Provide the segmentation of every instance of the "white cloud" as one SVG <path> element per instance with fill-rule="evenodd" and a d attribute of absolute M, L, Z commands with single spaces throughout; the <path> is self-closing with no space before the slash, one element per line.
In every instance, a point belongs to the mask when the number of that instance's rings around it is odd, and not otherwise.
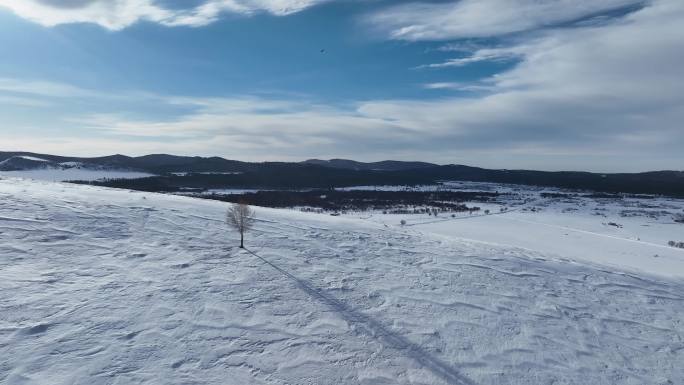
<path fill-rule="evenodd" d="M 461 0 L 457 1 L 434 3 L 418 2 L 400 5 L 378 11 L 368 18 L 369 23 L 392 38 L 412 41 L 423 40 L 443 40 L 474 37 L 487 37 L 519 32 L 571 21 L 621 7 L 642 3 L 644 0 Z"/>
<path fill-rule="evenodd" d="M 175 9 L 165 8 L 153 0 L 0 0 L 0 7 L 4 7 L 9 9 L 19 16 L 45 26 L 51 27 L 62 24 L 77 23 L 90 23 L 97 24 L 109 30 L 120 30 L 141 21 L 153 22 L 168 26 L 187 26 L 196 27 L 205 25 L 215 22 L 225 13 L 251 14 L 259 12 L 266 12 L 273 15 L 282 16 L 298 12 L 327 0 L 207 0 L 195 8 Z"/>

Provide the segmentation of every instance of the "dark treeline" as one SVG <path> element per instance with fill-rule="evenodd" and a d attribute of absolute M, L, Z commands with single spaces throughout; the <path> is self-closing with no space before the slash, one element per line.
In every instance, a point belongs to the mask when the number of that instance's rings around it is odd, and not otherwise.
<path fill-rule="evenodd" d="M 84 182 L 76 181 L 76 183 L 88 183 L 102 186 L 146 191 L 167 192 L 174 192 L 186 189 L 257 188 L 274 189 L 298 189 L 311 188 L 324 189 L 364 185 L 407 185 L 434 184 L 434 180 L 430 176 L 394 171 L 375 171 L 335 169 L 312 165 L 299 165 L 295 167 L 285 164 L 272 164 L 272 166 L 258 171 L 251 171 L 238 174 L 218 174 L 190 173 L 186 175 L 165 175 L 136 179 L 117 179 L 95 182 Z"/>
<path fill-rule="evenodd" d="M 448 191 L 431 192 L 413 191 L 360 191 L 313 190 L 309 191 L 262 191 L 250 193 L 228 195 L 212 194 L 214 195 L 200 194 L 196 197 L 232 202 L 241 202 L 257 206 L 281 208 L 290 207 L 314 207 L 332 211 L 371 210 L 390 210 L 394 212 L 401 211 L 407 213 L 426 207 L 437 208 L 444 212 L 454 212 L 467 211 L 471 209 L 462 203 L 466 201 L 475 202 L 488 202 L 496 199 L 500 194 L 492 192 L 470 192 Z"/>
<path fill-rule="evenodd" d="M 678 171 L 662 171 L 639 173 L 601 174 L 585 172 L 555 172 L 520 170 L 493 170 L 464 166 L 451 165 L 405 171 L 411 175 L 420 175 L 437 180 L 459 180 L 542 186 L 612 193 L 651 194 L 684 197 L 684 172 Z"/>
<path fill-rule="evenodd" d="M 405 185 L 434 184 L 440 181 L 467 181 L 530 185 L 592 191 L 604 193 L 652 194 L 684 197 L 684 171 L 660 171 L 639 173 L 603 174 L 584 172 L 556 172 L 521 170 L 497 170 L 458 165 L 433 165 L 426 163 L 404 162 L 382 162 L 366 164 L 348 161 L 301 163 L 274 162 L 252 163 L 233 161 L 221 158 L 179 157 L 168 155 L 152 155 L 133 158 L 117 155 L 107 157 L 82 159 L 86 163 L 144 171 L 160 175 L 139 180 L 113 180 L 94 183 L 99 185 L 149 191 L 178 191 L 185 188 L 197 189 L 242 188 L 291 189 L 345 187 L 359 185 Z M 62 161 L 66 159 L 47 155 L 39 156 Z M 0 159 L 13 153 L 0 153 Z M 387 167 L 379 171 L 369 167 Z M 187 175 L 175 175 L 174 172 L 187 173 Z M 215 174 L 220 172 L 236 174 Z"/>
<path fill-rule="evenodd" d="M 326 189 L 364 185 L 405 185 L 410 186 L 435 184 L 445 180 L 459 180 L 532 185 L 594 191 L 599 198 L 603 193 L 609 198 L 619 193 L 636 194 L 651 194 L 684 197 L 684 177 L 677 172 L 665 172 L 637 174 L 612 174 L 602 175 L 587 173 L 554 173 L 527 171 L 483 170 L 480 174 L 467 171 L 464 175 L 457 170 L 459 166 L 443 166 L 418 170 L 390 171 L 377 171 L 337 169 L 305 165 L 274 164 L 257 171 L 249 171 L 238 174 L 214 174 L 192 173 L 185 175 L 163 175 L 138 179 L 117 179 L 95 182 L 80 182 L 110 187 L 159 192 L 174 192 L 186 189 L 255 188 L 270 189 Z"/>

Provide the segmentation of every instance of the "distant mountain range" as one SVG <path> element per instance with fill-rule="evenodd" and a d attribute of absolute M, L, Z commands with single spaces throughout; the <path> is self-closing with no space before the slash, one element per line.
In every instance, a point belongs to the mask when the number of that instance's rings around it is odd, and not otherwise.
<path fill-rule="evenodd" d="M 415 162 L 397 161 L 389 160 L 377 162 L 371 162 L 367 163 L 344 159 L 332 159 L 328 160 L 310 159 L 303 162 L 302 163 L 322 166 L 341 169 L 358 170 L 367 170 L 394 171 L 411 170 L 425 168 L 438 167 L 439 165 L 431 163 L 421 162 Z"/>
<path fill-rule="evenodd" d="M 77 167 L 126 170 L 150 173 L 157 176 L 133 180 L 108 181 L 100 183 L 104 185 L 154 191 L 174 191 L 184 188 L 321 188 L 342 187 L 358 185 L 376 185 L 431 184 L 447 180 L 459 180 L 532 185 L 611 192 L 684 196 L 684 171 L 658 171 L 639 173 L 617 173 L 607 174 L 584 172 L 556 172 L 525 170 L 496 170 L 460 165 L 440 165 L 423 162 L 386 161 L 367 163 L 341 159 L 321 160 L 313 159 L 302 162 L 244 162 L 215 157 L 193 157 L 156 154 L 137 157 L 118 155 L 91 158 L 67 157 L 25 152 L 0 152 L 0 171 L 11 171 L 45 167 Z"/>
<path fill-rule="evenodd" d="M 77 169 L 98 170 L 103 170 L 116 169 L 127 170 L 131 167 L 123 167 L 116 164 L 111 164 L 105 161 L 99 162 L 87 162 L 82 159 L 78 158 L 52 157 L 54 156 L 26 153 L 19 153 L 8 157 L 0 155 L 0 171 L 19 171 L 42 170 L 50 169 L 57 170 Z"/>
<path fill-rule="evenodd" d="M 117 154 L 108 156 L 87 158 L 79 157 L 70 157 L 24 152 L 0 152 L 0 171 L 10 171 L 46 167 L 60 167 L 60 165 L 78 164 L 84 167 L 117 169 L 148 172 L 158 174 L 181 171 L 188 172 L 205 172 L 215 171 L 219 172 L 236 171 L 247 171 L 254 168 L 253 164 L 225 159 L 217 157 L 192 157 L 157 154 L 135 157 L 131 157 Z"/>
<path fill-rule="evenodd" d="M 351 160 L 339 159 L 324 160 L 312 159 L 301 162 L 288 163 L 284 162 L 274 162 L 254 163 L 229 160 L 219 157 L 199 157 L 179 156 L 164 154 L 154 154 L 136 157 L 131 157 L 119 154 L 108 156 L 87 158 L 79 157 L 69 157 L 23 152 L 0 152 L 0 171 L 23 170 L 67 163 L 76 163 L 89 167 L 98 167 L 117 168 L 161 174 L 173 172 L 243 172 L 254 171 L 275 166 L 290 165 L 313 165 L 338 169 L 376 171 L 398 171 L 432 167 L 439 167 L 435 164 L 422 162 L 386 161 L 366 163 Z M 7 163 L 4 169 L 2 163 Z"/>

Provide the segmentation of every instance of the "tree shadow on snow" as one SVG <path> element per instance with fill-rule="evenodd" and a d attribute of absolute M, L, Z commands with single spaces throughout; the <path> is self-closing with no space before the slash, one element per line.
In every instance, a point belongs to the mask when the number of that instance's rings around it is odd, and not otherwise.
<path fill-rule="evenodd" d="M 474 382 L 441 360 L 435 357 L 421 347 L 402 336 L 390 330 L 374 319 L 351 308 L 346 304 L 322 291 L 311 286 L 305 281 L 298 278 L 250 250 L 245 248 L 247 252 L 259 259 L 295 282 L 304 291 L 325 304 L 340 315 L 359 332 L 381 341 L 385 346 L 400 351 L 404 354 L 446 381 L 450 384 L 461 385 L 476 385 Z"/>

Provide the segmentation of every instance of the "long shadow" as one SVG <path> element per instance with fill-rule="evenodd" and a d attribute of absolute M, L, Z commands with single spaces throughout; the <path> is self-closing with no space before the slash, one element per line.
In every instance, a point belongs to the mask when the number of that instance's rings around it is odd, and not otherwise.
<path fill-rule="evenodd" d="M 387 346 L 401 351 L 408 357 L 412 359 L 442 378 L 450 384 L 463 385 L 476 385 L 473 381 L 461 374 L 446 363 L 435 357 L 416 344 L 402 336 L 388 329 L 376 320 L 353 309 L 344 303 L 320 290 L 312 287 L 306 282 L 298 278 L 250 250 L 245 248 L 246 251 L 297 283 L 299 287 L 313 297 L 326 304 L 362 333 L 379 340 Z"/>

